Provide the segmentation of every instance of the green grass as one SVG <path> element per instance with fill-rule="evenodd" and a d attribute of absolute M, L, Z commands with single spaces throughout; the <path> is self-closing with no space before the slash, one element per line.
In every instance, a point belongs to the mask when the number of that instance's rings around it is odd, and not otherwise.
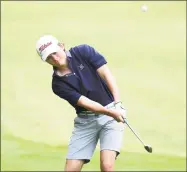
<path fill-rule="evenodd" d="M 141 145 L 128 128 L 124 131 L 124 142 L 121 155 L 116 162 L 116 170 L 185 170 L 186 150 L 186 2 L 161 2 L 157 1 L 153 2 L 111 2 L 38 2 L 34 1 L 24 2 L 1 2 L 1 19 L 2 23 L 1 32 L 1 90 L 2 102 L 1 106 L 2 152 L 1 166 L 2 170 L 63 170 L 68 141 L 72 130 L 75 113 L 71 106 L 53 94 L 51 88 L 51 80 L 52 70 L 50 66 L 42 62 L 35 52 L 35 43 L 42 34 L 52 34 L 65 43 L 67 49 L 73 46 L 84 43 L 92 45 L 107 58 L 108 64 L 117 80 L 121 94 L 121 98 L 124 104 L 128 109 L 128 118 L 130 123 L 141 136 L 145 142 L 152 145 L 154 154 L 147 154 Z M 99 170 L 99 150 L 97 149 L 90 164 L 85 166 L 84 170 Z M 148 4 L 148 11 L 144 13 L 140 9 L 142 4 Z"/>
<path fill-rule="evenodd" d="M 19 138 L 15 138 L 9 135 L 3 137 L 2 145 L 3 143 L 2 156 L 2 170 L 20 170 L 24 171 L 26 170 L 45 171 L 49 170 L 58 171 L 62 170 L 64 167 L 65 156 L 67 152 L 67 147 L 55 147 L 44 144 L 32 142 L 33 141 L 27 141 Z M 183 157 L 172 156 L 160 155 L 153 155 L 145 153 L 121 152 L 116 163 L 116 170 L 174 170 L 178 171 L 180 170 L 184 170 L 186 159 Z M 97 149 L 90 163 L 85 165 L 83 170 L 99 170 L 99 150 Z M 4 150 L 10 150 L 7 152 Z M 9 159 L 9 161 L 6 160 Z"/>

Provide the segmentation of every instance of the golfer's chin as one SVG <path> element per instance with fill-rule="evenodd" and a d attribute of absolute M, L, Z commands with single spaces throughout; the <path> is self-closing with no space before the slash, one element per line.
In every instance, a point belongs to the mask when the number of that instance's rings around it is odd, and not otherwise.
<path fill-rule="evenodd" d="M 56 61 L 56 65 L 59 67 L 65 66 L 66 63 L 65 60 L 61 59 L 57 62 Z"/>
<path fill-rule="evenodd" d="M 64 64 L 63 63 L 59 63 L 54 65 L 56 66 L 54 67 L 60 68 L 64 66 Z"/>

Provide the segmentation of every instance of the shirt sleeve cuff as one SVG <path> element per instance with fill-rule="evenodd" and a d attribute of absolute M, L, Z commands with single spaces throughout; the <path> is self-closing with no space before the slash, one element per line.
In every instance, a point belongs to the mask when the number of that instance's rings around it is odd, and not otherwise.
<path fill-rule="evenodd" d="M 94 65 L 96 70 L 100 67 L 107 63 L 108 62 L 104 59 L 99 59 L 101 60 L 97 61 L 98 62 Z"/>
<path fill-rule="evenodd" d="M 81 96 L 81 94 L 77 94 L 72 96 L 74 96 L 74 97 L 71 103 L 72 105 L 76 105 L 78 101 Z"/>

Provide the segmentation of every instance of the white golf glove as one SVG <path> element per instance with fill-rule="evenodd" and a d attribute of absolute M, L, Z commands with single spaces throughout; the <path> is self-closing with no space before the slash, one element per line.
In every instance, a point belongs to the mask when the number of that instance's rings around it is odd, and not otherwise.
<path fill-rule="evenodd" d="M 122 102 L 116 102 L 114 105 L 116 109 L 121 110 L 123 118 L 124 118 L 125 121 L 126 119 L 127 114 L 127 110 L 122 104 Z"/>

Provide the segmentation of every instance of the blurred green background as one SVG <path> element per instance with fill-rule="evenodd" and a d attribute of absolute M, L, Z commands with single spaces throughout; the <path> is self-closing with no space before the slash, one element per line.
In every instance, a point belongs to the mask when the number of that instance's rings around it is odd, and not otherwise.
<path fill-rule="evenodd" d="M 124 133 L 124 141 L 121 154 L 116 162 L 115 170 L 186 170 L 186 164 L 186 1 L 161 2 L 157 1 L 118 1 L 98 2 L 91 1 L 65 2 L 41 2 L 37 1 L 19 2 L 11 2 L 1 2 L 1 118 L 1 170 L 31 170 L 35 171 L 44 170 L 63 170 L 68 143 L 72 130 L 75 111 L 68 103 L 54 95 L 51 89 L 52 67 L 42 62 L 35 52 L 35 44 L 38 38 L 45 34 L 52 34 L 65 44 L 66 49 L 76 45 L 85 43 L 94 47 L 107 58 L 108 64 L 116 79 L 120 90 L 123 103 L 128 109 L 128 121 L 147 144 L 153 145 L 153 154 L 148 154 L 143 147 L 127 127 Z M 84 166 L 84 170 L 99 170 L 99 148 L 98 146 L 90 163 Z M 148 12 L 142 12 L 141 7 L 145 3 L 148 7 Z"/>

